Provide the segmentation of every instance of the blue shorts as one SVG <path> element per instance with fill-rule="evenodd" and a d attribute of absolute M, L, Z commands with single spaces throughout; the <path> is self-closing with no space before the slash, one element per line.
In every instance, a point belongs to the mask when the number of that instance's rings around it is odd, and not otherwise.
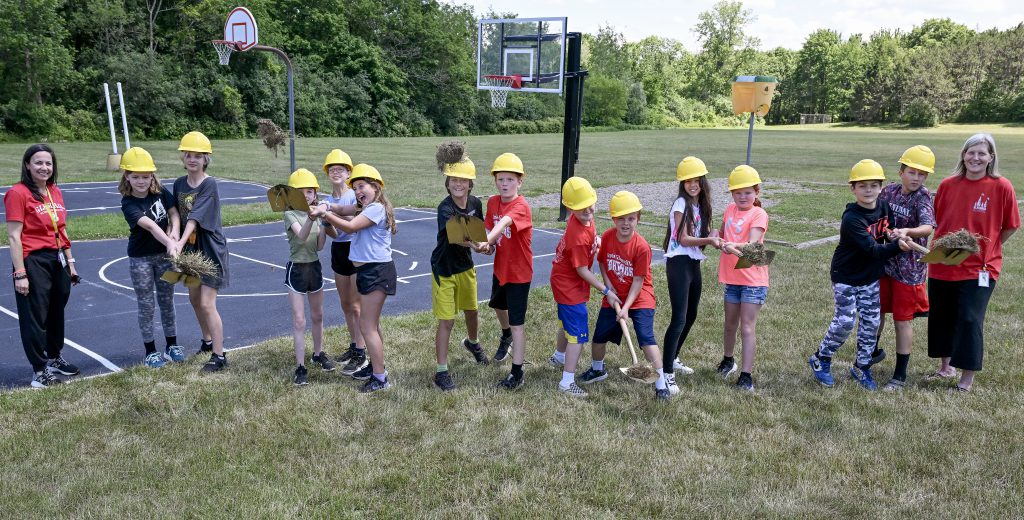
<path fill-rule="evenodd" d="M 593 336 L 593 344 L 601 344 L 609 342 L 619 345 L 622 340 L 622 328 L 615 318 L 616 312 L 610 307 L 601 307 Z M 639 347 L 658 345 L 653 331 L 655 309 L 630 309 L 628 315 L 632 320 Z"/>
<path fill-rule="evenodd" d="M 569 343 L 584 344 L 589 341 L 589 316 L 586 302 L 574 305 L 562 304 L 557 304 L 557 314 L 562 326 L 565 335 Z"/>
<path fill-rule="evenodd" d="M 734 304 L 744 303 L 762 305 L 766 302 L 768 286 L 753 286 L 726 284 L 724 292 L 724 299 L 725 303 Z"/>

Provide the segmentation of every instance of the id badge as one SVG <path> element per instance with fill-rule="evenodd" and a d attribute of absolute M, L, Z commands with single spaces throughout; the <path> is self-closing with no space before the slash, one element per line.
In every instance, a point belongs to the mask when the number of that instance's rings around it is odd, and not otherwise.
<path fill-rule="evenodd" d="M 57 255 L 62 267 L 66 268 L 67 266 L 67 260 L 65 254 L 63 250 L 59 250 Z"/>
<path fill-rule="evenodd" d="M 989 272 L 984 270 L 979 272 L 978 283 L 979 287 L 989 287 Z"/>

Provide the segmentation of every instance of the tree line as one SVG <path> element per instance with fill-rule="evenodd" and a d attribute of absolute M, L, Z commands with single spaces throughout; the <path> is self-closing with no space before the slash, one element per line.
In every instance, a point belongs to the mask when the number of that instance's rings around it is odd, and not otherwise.
<path fill-rule="evenodd" d="M 743 118 L 732 115 L 729 93 L 731 77 L 742 74 L 774 75 L 781 80 L 767 124 L 798 123 L 800 113 L 828 114 L 838 121 L 929 126 L 944 122 L 1024 121 L 1024 23 L 1007 30 L 976 31 L 948 19 L 927 20 L 908 32 L 882 29 L 870 35 L 842 35 L 824 28 L 809 34 L 800 50 L 759 50 L 759 42 L 747 33 L 756 16 L 738 1 L 722 1 L 699 15 L 694 31 L 702 47 L 692 54 L 677 40 L 654 36 L 630 43 L 610 25 L 584 36 L 584 125 L 599 127 L 658 127 L 741 124 Z M 0 139 L 104 139 L 107 131 L 101 83 L 122 82 L 133 135 L 172 140 L 197 127 L 215 138 L 253 136 L 258 118 L 287 123 L 285 67 L 268 53 L 234 53 L 229 67 L 220 67 L 209 40 L 220 38 L 225 17 L 238 0 L 0 0 Z M 259 22 L 261 43 L 286 50 L 295 66 L 297 132 L 305 136 L 407 136 L 560 131 L 563 105 L 558 95 L 512 94 L 505 109 L 491 108 L 488 93 L 475 91 L 476 18 L 516 16 L 510 13 L 475 13 L 470 6 L 418 0 L 250 0 L 245 3 Z"/>

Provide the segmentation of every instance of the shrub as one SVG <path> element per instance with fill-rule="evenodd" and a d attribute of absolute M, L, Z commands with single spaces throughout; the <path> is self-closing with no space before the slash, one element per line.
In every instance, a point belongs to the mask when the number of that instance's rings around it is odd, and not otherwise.
<path fill-rule="evenodd" d="M 902 119 L 904 123 L 912 127 L 933 127 L 937 125 L 939 117 L 937 109 L 928 101 L 922 98 L 916 98 L 908 104 L 904 111 Z"/>

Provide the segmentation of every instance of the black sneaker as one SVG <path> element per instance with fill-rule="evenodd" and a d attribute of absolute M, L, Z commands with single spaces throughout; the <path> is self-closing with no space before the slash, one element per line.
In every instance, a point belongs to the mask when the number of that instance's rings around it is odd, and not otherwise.
<path fill-rule="evenodd" d="M 372 378 L 373 373 L 372 364 L 367 361 L 364 366 L 351 374 L 354 379 L 364 381 Z"/>
<path fill-rule="evenodd" d="M 500 339 L 499 344 L 493 358 L 495 362 L 499 363 L 505 360 L 509 357 L 509 350 L 512 345 L 512 336 L 510 335 L 506 337 L 502 336 Z"/>
<path fill-rule="evenodd" d="M 487 365 L 489 362 L 488 358 L 482 347 L 479 343 L 475 344 L 471 343 L 466 337 L 462 343 L 463 347 L 467 349 L 473 356 L 478 364 Z"/>
<path fill-rule="evenodd" d="M 512 391 L 516 390 L 522 386 L 524 379 L 523 377 L 516 378 L 511 372 L 507 377 L 500 381 L 497 386 L 503 388 L 507 390 Z"/>
<path fill-rule="evenodd" d="M 324 351 L 319 354 L 314 354 L 311 359 L 311 361 L 319 366 L 322 371 L 329 372 L 334 371 L 336 367 L 334 363 L 328 357 Z"/>
<path fill-rule="evenodd" d="M 727 377 L 733 373 L 737 370 L 737 366 L 734 360 L 731 361 L 723 358 L 715 371 L 723 378 Z"/>
<path fill-rule="evenodd" d="M 665 401 L 670 400 L 671 394 L 668 388 L 660 389 L 655 389 L 656 394 L 655 396 L 657 400 L 661 400 Z"/>
<path fill-rule="evenodd" d="M 226 359 L 226 355 L 222 356 L 218 356 L 215 354 L 211 354 L 210 358 L 203 366 L 201 370 L 204 372 L 216 372 L 224 370 L 229 365 Z"/>
<path fill-rule="evenodd" d="M 80 369 L 76 366 L 64 360 L 62 356 L 58 355 L 58 357 L 50 360 L 47 364 L 49 371 L 69 376 L 80 374 Z"/>
<path fill-rule="evenodd" d="M 608 376 L 608 372 L 605 370 L 595 370 L 592 365 L 589 369 L 579 376 L 580 382 L 584 384 L 590 384 L 605 380 Z"/>
<path fill-rule="evenodd" d="M 62 382 L 57 378 L 46 368 L 41 371 L 35 373 L 31 383 L 31 387 L 39 389 L 62 384 Z"/>
<path fill-rule="evenodd" d="M 884 349 L 880 348 L 876 348 L 872 353 L 869 365 L 870 366 L 877 364 L 883 361 L 886 357 L 886 353 Z"/>
<path fill-rule="evenodd" d="M 203 355 L 207 353 L 212 353 L 213 349 L 213 345 L 212 342 L 206 342 L 205 340 L 201 340 L 201 344 L 199 350 L 195 352 L 195 355 Z"/>
<path fill-rule="evenodd" d="M 299 365 L 295 371 L 294 375 L 293 382 L 295 386 L 303 386 L 308 384 L 308 371 L 304 365 Z"/>
<path fill-rule="evenodd" d="M 342 364 L 346 363 L 354 356 L 364 351 L 361 349 L 356 348 L 356 344 L 351 342 L 349 348 L 339 356 L 336 358 L 336 362 Z"/>
<path fill-rule="evenodd" d="M 754 387 L 751 375 L 741 374 L 736 383 L 737 388 L 749 392 L 754 392 Z"/>
<path fill-rule="evenodd" d="M 362 393 L 371 393 L 376 391 L 381 390 L 387 389 L 391 387 L 389 380 L 385 377 L 385 381 L 380 381 L 375 377 L 371 377 L 367 382 L 360 387 L 359 391 Z"/>
<path fill-rule="evenodd" d="M 365 349 L 356 349 L 356 351 L 348 360 L 341 370 L 341 374 L 350 376 L 361 369 L 368 365 Z"/>
<path fill-rule="evenodd" d="M 433 380 L 435 386 L 436 386 L 443 391 L 451 391 L 457 388 L 448 371 L 444 371 L 435 373 Z"/>

